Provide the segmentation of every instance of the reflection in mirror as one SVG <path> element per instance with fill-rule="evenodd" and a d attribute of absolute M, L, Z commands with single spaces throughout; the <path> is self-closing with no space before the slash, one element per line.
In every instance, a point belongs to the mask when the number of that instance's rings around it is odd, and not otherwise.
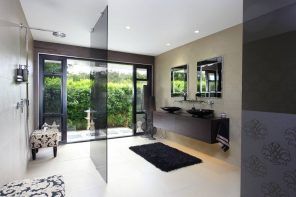
<path fill-rule="evenodd" d="M 187 75 L 188 77 L 187 65 L 182 65 L 184 66 L 173 67 L 171 70 L 171 97 L 184 96 L 184 93 L 188 94 L 187 93 Z"/>
<path fill-rule="evenodd" d="M 196 96 L 199 97 L 222 97 L 222 70 L 223 58 L 221 57 L 215 57 L 217 58 L 213 58 L 198 62 L 197 65 L 197 92 Z"/>

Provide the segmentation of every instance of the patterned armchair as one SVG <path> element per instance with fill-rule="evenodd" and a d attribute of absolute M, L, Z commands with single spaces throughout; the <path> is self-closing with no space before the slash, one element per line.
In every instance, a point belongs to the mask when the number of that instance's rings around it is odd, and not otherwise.
<path fill-rule="evenodd" d="M 39 148 L 44 148 L 53 147 L 54 158 L 55 157 L 57 156 L 57 149 L 59 141 L 59 130 L 57 129 L 49 129 L 43 130 L 43 129 L 41 130 L 35 130 L 32 134 L 30 140 L 31 147 L 32 151 L 32 157 L 34 161 L 36 158 L 36 153 L 37 153 Z"/>

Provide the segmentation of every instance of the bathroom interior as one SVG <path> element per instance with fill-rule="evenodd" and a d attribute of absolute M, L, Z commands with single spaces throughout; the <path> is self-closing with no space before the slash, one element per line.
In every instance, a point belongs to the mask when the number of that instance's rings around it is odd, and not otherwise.
<path fill-rule="evenodd" d="M 293 20 L 296 12 L 296 2 L 292 0 L 281 2 L 274 0 L 230 0 L 225 2 L 192 0 L 157 1 L 131 0 L 124 1 L 104 0 L 66 1 L 50 0 L 45 1 L 27 0 L 0 0 L 0 82 L 1 86 L 0 123 L 0 196 L 110 196 L 137 196 L 186 197 L 207 196 L 244 197 L 259 196 L 290 197 L 295 195 L 296 189 L 296 115 L 294 78 L 296 74 L 295 55 L 296 26 Z"/>

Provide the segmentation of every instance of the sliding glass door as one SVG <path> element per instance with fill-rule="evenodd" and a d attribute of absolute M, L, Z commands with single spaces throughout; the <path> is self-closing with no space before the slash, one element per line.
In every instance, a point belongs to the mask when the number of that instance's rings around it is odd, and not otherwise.
<path fill-rule="evenodd" d="M 133 90 L 133 65 L 128 64 L 124 64 L 108 63 L 108 101 L 107 99 L 108 107 L 108 138 L 124 137 L 133 135 L 133 95 L 134 97 Z"/>
<path fill-rule="evenodd" d="M 53 124 L 54 122 L 59 125 L 59 129 L 62 135 L 61 140 L 64 142 L 79 142 L 93 140 L 107 137 L 107 132 L 96 132 L 95 129 L 96 116 L 98 112 L 93 109 L 94 105 L 91 96 L 94 91 L 95 85 L 102 87 L 96 83 L 98 83 L 96 76 L 100 69 L 98 65 L 105 64 L 91 60 L 83 60 L 57 56 L 47 55 L 40 55 L 40 100 L 39 125 L 40 129 L 44 123 L 49 124 Z M 104 66 L 104 72 L 106 76 L 106 66 Z M 106 96 L 106 89 L 104 94 Z M 100 78 L 100 84 L 102 81 Z"/>
<path fill-rule="evenodd" d="M 51 124 L 55 123 L 60 126 L 58 127 L 62 133 L 62 141 L 66 141 L 67 137 L 67 133 L 65 132 L 66 128 L 67 113 L 65 112 L 67 111 L 65 103 L 66 103 L 66 85 L 65 87 L 66 81 L 65 75 L 66 63 L 66 59 L 62 57 L 45 55 L 40 55 L 39 59 L 40 71 L 40 90 L 39 115 L 40 113 L 39 120 L 39 127 L 41 128 L 44 123 Z"/>
<path fill-rule="evenodd" d="M 143 124 L 145 124 L 144 93 L 144 86 L 148 86 L 148 90 L 151 94 L 152 80 L 151 66 L 111 63 L 101 63 L 91 60 L 84 60 L 48 55 L 40 55 L 40 122 L 40 127 L 45 123 L 49 124 L 58 123 L 62 136 L 62 142 L 78 142 L 99 139 L 106 137 L 110 138 L 125 137 L 143 133 Z M 97 110 L 93 109 L 92 103 L 97 103 L 91 100 L 94 87 L 96 84 L 96 72 L 99 71 L 102 64 L 108 66 L 108 71 L 105 77 L 107 89 L 103 91 L 108 92 L 107 107 L 107 115 L 108 137 L 106 132 L 95 132 L 95 114 Z"/>
<path fill-rule="evenodd" d="M 144 93 L 144 86 L 148 86 L 148 90 L 151 94 L 151 66 L 136 65 L 128 64 L 108 63 L 108 131 L 108 138 L 125 137 L 143 133 L 142 124 L 145 124 Z"/>
<path fill-rule="evenodd" d="M 146 86 L 147 88 L 146 93 L 152 95 L 152 70 L 151 66 L 147 65 L 146 66 L 142 65 L 134 65 L 134 93 L 135 91 L 134 100 L 134 112 L 133 116 L 134 128 L 134 134 L 140 134 L 144 132 L 143 129 L 143 125 L 146 121 L 146 117 L 144 105 L 144 87 Z"/>
<path fill-rule="evenodd" d="M 92 103 L 92 93 L 94 93 L 94 87 L 97 83 L 96 73 L 98 69 L 97 67 L 100 63 L 95 61 L 75 59 L 67 59 L 67 124 L 67 142 L 79 142 L 105 138 L 107 134 L 101 131 L 96 132 L 95 127 L 96 117 L 95 117 L 98 112 L 94 109 L 94 105 Z M 106 82 L 101 83 L 105 84 Z M 106 92 L 106 90 L 103 91 Z"/>

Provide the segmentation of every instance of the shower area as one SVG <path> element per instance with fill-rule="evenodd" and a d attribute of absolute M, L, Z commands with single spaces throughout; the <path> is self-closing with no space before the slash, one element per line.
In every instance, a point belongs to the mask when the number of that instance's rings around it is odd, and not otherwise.
<path fill-rule="evenodd" d="M 35 119 L 35 129 L 41 129 L 43 124 L 53 125 L 57 125 L 60 132 L 60 144 L 78 142 L 90 142 L 90 156 L 97 170 L 105 181 L 107 181 L 107 87 L 108 79 L 107 61 L 108 41 L 107 37 L 108 21 L 108 8 L 106 8 L 95 25 L 90 35 L 90 49 L 94 51 L 99 51 L 98 56 L 97 54 L 85 53 L 80 56 L 65 55 L 61 51 L 47 52 L 40 52 L 38 46 L 38 41 L 34 43 L 36 65 L 33 70 L 34 76 L 34 99 L 33 103 L 30 99 L 30 103 L 35 109 L 34 113 Z M 65 39 L 68 35 L 62 32 L 26 26 L 21 24 L 18 27 L 22 30 L 48 33 L 60 39 Z M 16 79 L 22 80 L 27 72 L 29 66 L 27 61 L 25 65 L 18 67 Z M 24 108 L 29 105 L 28 95 L 25 99 L 21 100 L 18 105 L 19 108 Z M 29 90 L 28 82 L 26 83 L 27 94 Z M 28 40 L 26 35 L 26 48 L 28 48 L 27 44 Z M 85 54 L 89 58 L 82 58 Z M 75 46 L 72 50 L 75 50 Z"/>
<path fill-rule="evenodd" d="M 52 48 L 47 51 L 42 50 L 50 46 L 45 42 L 42 48 L 36 41 L 35 45 L 36 55 L 38 58 L 38 96 L 39 100 L 38 105 L 38 127 L 41 128 L 44 123 L 50 125 L 55 124 L 59 126 L 61 144 L 81 142 L 89 142 L 90 150 L 90 156 L 96 168 L 106 182 L 107 180 L 107 141 L 108 137 L 107 128 L 107 95 L 108 71 L 107 67 L 108 57 L 107 33 L 108 25 L 108 8 L 106 8 L 93 28 L 90 34 L 90 48 L 84 48 L 67 45 L 60 45 L 52 52 Z M 52 34 L 65 38 L 66 34 L 58 32 Z M 63 47 L 67 48 L 63 52 Z M 76 53 L 76 55 L 71 54 Z"/>
<path fill-rule="evenodd" d="M 44 29 L 23 24 L 10 23 L 4 21 L 3 24 L 19 31 L 22 36 L 19 41 L 23 49 L 20 53 L 21 55 L 19 64 L 14 64 L 16 73 L 15 80 L 21 88 L 21 97 L 15 101 L 18 112 L 22 115 L 23 124 L 21 129 L 26 131 L 26 146 L 23 150 L 30 150 L 29 143 L 30 134 L 35 130 L 40 130 L 45 123 L 49 125 L 57 125 L 60 132 L 60 144 L 82 142 L 90 142 L 90 156 L 96 168 L 106 182 L 107 180 L 107 147 L 109 138 L 133 136 L 143 133 L 142 126 L 145 121 L 144 98 L 144 86 L 152 87 L 152 65 L 141 65 L 134 63 L 122 63 L 118 61 L 112 62 L 108 60 L 108 8 L 106 8 L 93 28 L 90 34 L 90 47 L 81 53 L 77 52 L 74 46 L 69 50 L 79 55 L 65 54 L 64 48 L 71 45 L 62 44 L 62 40 L 71 36 L 71 32 L 64 32 L 48 29 Z M 43 41 L 34 41 L 29 32 L 33 34 L 44 34 L 56 37 L 60 43 L 47 43 L 48 51 L 38 45 Z M 50 47 L 55 44 L 61 46 L 55 50 Z M 29 157 L 28 151 L 24 153 Z"/>

